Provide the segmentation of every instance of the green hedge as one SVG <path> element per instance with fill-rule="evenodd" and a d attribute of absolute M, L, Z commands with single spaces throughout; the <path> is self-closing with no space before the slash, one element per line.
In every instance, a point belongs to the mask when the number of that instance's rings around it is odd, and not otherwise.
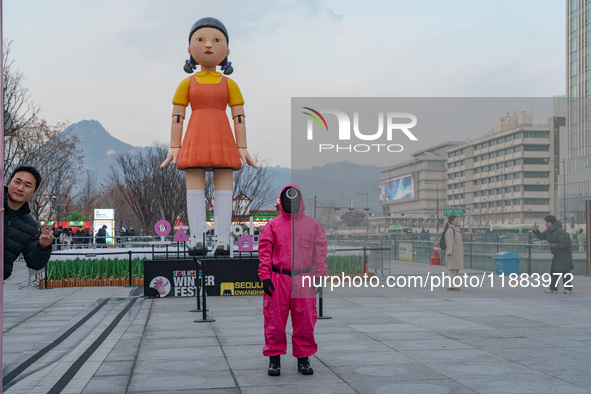
<path fill-rule="evenodd" d="M 328 256 L 326 262 L 328 269 L 328 275 L 341 275 L 342 273 L 349 274 L 362 274 L 366 271 L 363 265 L 363 260 L 362 256 Z"/>
<path fill-rule="evenodd" d="M 47 266 L 47 280 L 56 279 L 60 280 L 72 278 L 89 279 L 100 279 L 112 277 L 129 277 L 129 259 L 83 259 L 77 258 L 72 260 L 64 260 L 50 261 Z M 132 260 L 132 277 L 143 277 L 144 273 L 144 266 L 143 262 L 145 259 L 137 258 Z"/>

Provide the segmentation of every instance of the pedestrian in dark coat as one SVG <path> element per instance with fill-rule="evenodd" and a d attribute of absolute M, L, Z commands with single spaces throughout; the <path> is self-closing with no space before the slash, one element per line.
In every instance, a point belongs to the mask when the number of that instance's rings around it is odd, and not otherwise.
<path fill-rule="evenodd" d="M 533 232 L 537 238 L 544 240 L 548 240 L 548 247 L 553 255 L 550 271 L 552 279 L 549 289 L 546 290 L 546 293 L 557 293 L 558 289 L 558 283 L 561 276 L 563 280 L 564 293 L 571 294 L 573 287 L 572 281 L 573 277 L 570 273 L 574 268 L 572 256 L 572 242 L 569 236 L 563 228 L 562 223 L 556 219 L 554 215 L 549 215 L 544 218 L 546 229 L 544 232 L 540 232 L 535 224 L 533 228 Z"/>
<path fill-rule="evenodd" d="M 0 211 L 4 211 L 4 271 L 3 280 L 11 276 L 13 265 L 18 256 L 22 253 L 29 268 L 39 270 L 45 267 L 51 256 L 51 246 L 53 239 L 52 231 L 47 224 L 40 231 L 38 225 L 30 215 L 29 202 L 36 192 L 41 182 L 41 176 L 35 168 L 27 166 L 20 166 L 14 170 L 5 189 L 4 206 Z"/>

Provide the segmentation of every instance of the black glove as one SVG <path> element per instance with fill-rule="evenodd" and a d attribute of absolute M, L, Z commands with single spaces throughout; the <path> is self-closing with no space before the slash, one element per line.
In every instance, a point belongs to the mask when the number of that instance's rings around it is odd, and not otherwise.
<path fill-rule="evenodd" d="M 263 280 L 263 289 L 265 293 L 269 296 L 272 296 L 272 291 L 270 290 L 275 290 L 275 288 L 271 280 L 270 279 L 267 279 Z"/>

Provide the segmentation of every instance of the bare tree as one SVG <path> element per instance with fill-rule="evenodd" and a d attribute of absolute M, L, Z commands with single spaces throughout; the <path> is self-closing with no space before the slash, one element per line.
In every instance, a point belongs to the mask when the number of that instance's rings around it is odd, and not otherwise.
<path fill-rule="evenodd" d="M 124 194 L 117 185 L 101 185 L 102 189 L 95 202 L 91 211 L 92 213 L 95 208 L 107 208 L 114 209 L 115 213 L 115 228 L 124 228 L 128 229 L 132 228 L 137 229 L 141 229 L 141 225 L 135 213 L 127 201 Z"/>
<path fill-rule="evenodd" d="M 14 133 L 18 133 L 20 129 L 29 126 L 34 122 L 39 111 L 39 107 L 33 103 L 28 90 L 24 85 L 24 78 L 23 74 L 13 68 L 13 62 L 10 56 L 11 41 L 5 41 L 3 47 L 3 85 L 5 123 L 4 128 L 5 135 L 9 135 Z"/>
<path fill-rule="evenodd" d="M 13 169 L 20 165 L 32 166 L 38 169 L 44 179 L 30 204 L 32 216 L 37 220 L 42 216 L 53 216 L 58 211 L 59 205 L 55 204 L 69 205 L 72 199 L 71 190 L 76 181 L 76 176 L 81 165 L 82 159 L 81 153 L 76 150 L 77 138 L 73 136 L 68 136 L 62 133 L 65 124 L 59 124 L 54 126 L 48 125 L 46 121 L 34 118 L 25 126 L 21 126 L 18 131 L 5 136 L 4 157 L 4 172 L 9 175 Z"/>
<path fill-rule="evenodd" d="M 82 212 L 88 220 L 93 216 L 94 209 L 97 208 L 97 203 L 100 199 L 101 191 L 96 183 L 96 175 L 91 171 L 87 170 L 83 179 L 80 185 L 80 191 L 76 198 L 76 202 Z"/>
<path fill-rule="evenodd" d="M 161 219 L 165 219 L 174 225 L 175 221 L 186 216 L 186 190 L 184 174 L 173 166 L 168 166 L 163 169 L 159 167 L 168 155 L 168 148 L 162 145 L 150 147 L 143 153 L 119 155 L 117 159 L 117 165 L 111 168 L 111 172 L 109 176 L 111 183 L 117 187 L 137 217 L 140 224 L 140 230 L 151 233 L 156 222 Z"/>
<path fill-rule="evenodd" d="M 269 161 L 254 154 L 253 159 L 259 168 L 256 169 L 247 165 L 243 165 L 241 170 L 233 172 L 233 197 L 235 198 L 241 194 L 243 194 L 251 200 L 249 206 L 243 205 L 234 205 L 233 215 L 235 220 L 240 217 L 244 218 L 249 214 L 249 210 L 254 212 L 275 199 L 269 194 L 274 174 L 268 168 Z M 208 210 L 212 209 L 212 204 L 214 192 L 213 176 L 211 172 L 206 173 L 205 189 L 206 203 Z"/>
<path fill-rule="evenodd" d="M 341 218 L 342 222 L 346 225 L 351 228 L 352 227 L 360 226 L 364 221 L 366 217 L 365 213 L 360 211 L 349 211 L 342 215 Z"/>

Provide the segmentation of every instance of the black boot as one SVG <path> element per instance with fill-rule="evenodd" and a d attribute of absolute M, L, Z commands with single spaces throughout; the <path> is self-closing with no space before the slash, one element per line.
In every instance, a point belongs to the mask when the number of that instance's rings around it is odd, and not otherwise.
<path fill-rule="evenodd" d="M 270 356 L 270 360 L 269 364 L 268 373 L 269 376 L 279 376 L 280 374 L 281 369 L 280 360 L 280 355 L 276 355 L 278 356 Z"/>
<path fill-rule="evenodd" d="M 195 247 L 188 246 L 188 255 L 191 256 L 203 256 L 207 255 L 207 247 L 202 243 L 204 242 L 197 242 Z"/>
<path fill-rule="evenodd" d="M 218 245 L 215 251 L 214 252 L 214 256 L 229 256 L 230 254 L 229 245 L 228 245 L 224 243 L 219 245 Z"/>
<path fill-rule="evenodd" d="M 312 375 L 314 372 L 310 365 L 310 362 L 308 357 L 304 357 L 302 358 L 298 358 L 298 371 L 304 375 Z"/>

